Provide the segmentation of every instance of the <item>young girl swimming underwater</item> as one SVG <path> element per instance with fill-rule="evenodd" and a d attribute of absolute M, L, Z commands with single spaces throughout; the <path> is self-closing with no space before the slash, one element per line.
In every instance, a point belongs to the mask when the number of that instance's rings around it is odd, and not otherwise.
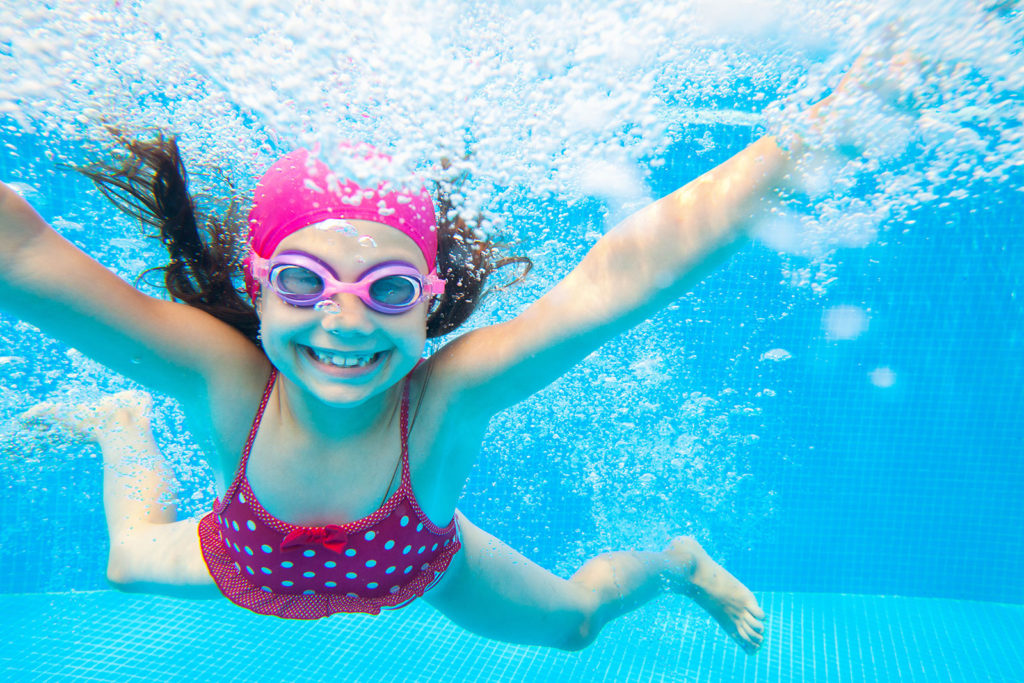
<path fill-rule="evenodd" d="M 135 472 L 146 498 L 138 503 L 108 470 L 105 497 L 111 542 L 107 577 L 118 587 L 201 597 L 218 592 L 253 612 L 295 619 L 322 618 L 338 612 L 377 613 L 421 597 L 457 624 L 489 638 L 568 649 L 588 646 L 607 622 L 667 590 L 691 596 L 749 653 L 762 643 L 764 614 L 752 593 L 688 538 L 676 538 L 661 552 L 611 552 L 590 559 L 567 581 L 541 568 L 474 525 L 455 508 L 492 416 L 543 388 L 604 343 L 675 300 L 736 247 L 764 197 L 783 181 L 794 163 L 773 137 L 765 137 L 703 176 L 629 217 L 599 240 L 574 271 L 514 319 L 461 335 L 423 361 L 425 338 L 453 331 L 470 314 L 487 274 L 502 263 L 423 189 L 409 191 L 342 178 L 308 150 L 296 150 L 274 163 L 259 180 L 251 207 L 244 275 L 255 313 L 232 287 L 225 228 L 203 244 L 174 143 L 131 144 L 136 179 L 149 177 L 149 196 L 117 174 L 93 174 L 123 204 L 126 192 L 142 203 L 172 252 L 166 280 L 177 303 L 143 295 L 61 237 L 15 191 L 0 183 L 0 306 L 134 380 L 177 399 L 207 449 L 219 492 L 212 511 L 199 521 L 179 521 L 156 504 L 161 487 L 159 471 Z M 81 430 L 99 443 L 115 465 L 129 449 L 156 453 L 143 408 L 109 403 Z"/>

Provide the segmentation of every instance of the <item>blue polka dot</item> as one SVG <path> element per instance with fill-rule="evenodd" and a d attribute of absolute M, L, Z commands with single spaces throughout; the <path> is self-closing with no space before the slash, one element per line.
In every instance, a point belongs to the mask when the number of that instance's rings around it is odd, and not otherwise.
<path fill-rule="evenodd" d="M 266 544 L 261 545 L 261 550 L 265 553 L 269 554 L 273 551 L 272 547 Z"/>
<path fill-rule="evenodd" d="M 314 557 L 316 553 L 312 550 L 307 550 L 302 553 L 306 557 Z"/>
<path fill-rule="evenodd" d="M 329 588 L 333 588 L 337 586 L 336 582 L 331 581 L 327 581 L 326 583 L 325 581 L 325 587 Z"/>
<path fill-rule="evenodd" d="M 374 539 L 376 535 L 374 531 L 368 531 L 364 536 L 364 540 L 370 541 Z"/>
<path fill-rule="evenodd" d="M 315 591 L 311 590 L 307 589 L 308 590 L 304 590 L 302 594 L 305 595 L 313 595 Z"/>
<path fill-rule="evenodd" d="M 432 547 L 432 551 L 436 551 L 438 547 L 438 544 L 436 543 L 434 543 Z"/>
<path fill-rule="evenodd" d="M 384 547 L 387 551 L 394 547 L 395 544 L 394 540 L 389 540 L 385 543 Z"/>
<path fill-rule="evenodd" d="M 353 579 L 357 578 L 357 574 L 354 572 L 347 572 L 345 576 L 349 579 Z"/>
<path fill-rule="evenodd" d="M 375 566 L 376 566 L 377 562 L 375 560 L 371 559 L 372 560 L 368 560 L 365 564 L 366 567 L 371 568 Z"/>
<path fill-rule="evenodd" d="M 393 594 L 397 593 L 400 589 L 400 587 L 396 585 L 392 586 L 389 590 L 390 593 Z"/>
<path fill-rule="evenodd" d="M 281 562 L 281 567 L 284 568 L 290 568 L 294 566 L 292 562 L 290 561 L 285 561 Z"/>
<path fill-rule="evenodd" d="M 388 574 L 392 574 L 396 569 L 396 567 L 395 566 L 392 566 L 388 567 L 385 573 Z"/>
<path fill-rule="evenodd" d="M 245 493 L 239 492 L 239 502 L 243 504 L 246 502 L 244 494 Z"/>
<path fill-rule="evenodd" d="M 402 554 L 407 554 L 411 551 L 412 547 L 411 545 L 408 545 L 403 549 Z"/>
<path fill-rule="evenodd" d="M 262 567 L 261 570 L 263 573 L 268 575 L 272 573 L 271 569 L 270 569 L 267 567 Z"/>
<path fill-rule="evenodd" d="M 345 550 L 345 555 L 349 557 L 354 557 L 356 554 L 356 550 L 351 548 Z"/>
<path fill-rule="evenodd" d="M 422 531 L 424 526 L 422 523 L 418 523 L 416 527 L 416 531 L 418 532 Z"/>
<path fill-rule="evenodd" d="M 373 589 L 377 588 L 379 584 L 376 582 L 371 582 L 367 584 L 367 588 L 369 589 Z"/>
<path fill-rule="evenodd" d="M 262 586 L 261 589 L 262 590 L 269 593 L 273 591 L 272 590 L 269 586 Z"/>
<path fill-rule="evenodd" d="M 417 554 L 421 554 L 425 551 L 426 547 L 427 546 L 421 546 L 417 552 L 419 553 Z"/>
<path fill-rule="evenodd" d="M 337 563 L 333 561 L 328 561 L 323 565 L 327 568 L 333 568 L 337 566 Z"/>
<path fill-rule="evenodd" d="M 247 554 L 251 556 L 255 554 L 254 553 L 253 550 L 248 546 L 244 546 L 244 550 Z"/>
<path fill-rule="evenodd" d="M 251 531 L 255 531 L 256 527 L 256 526 L 253 520 L 248 520 L 246 524 L 247 528 Z"/>
<path fill-rule="evenodd" d="M 246 566 L 246 570 L 250 575 L 254 575 L 255 573 L 255 571 L 251 568 L 253 567 Z"/>
<path fill-rule="evenodd" d="M 281 582 L 282 586 L 289 587 L 293 585 L 293 582 L 289 580 L 285 580 Z"/>
<path fill-rule="evenodd" d="M 231 524 L 234 531 L 239 531 L 239 527 L 237 523 L 237 521 L 232 521 Z"/>
<path fill-rule="evenodd" d="M 411 572 L 413 568 L 412 566 L 407 566 L 403 572 L 403 573 L 407 574 Z"/>
<path fill-rule="evenodd" d="M 303 573 L 304 578 L 311 578 L 315 577 L 315 573 L 311 571 L 308 571 Z"/>
<path fill-rule="evenodd" d="M 407 526 L 409 522 L 409 517 L 407 516 L 403 516 L 400 521 L 400 526 L 403 527 Z"/>

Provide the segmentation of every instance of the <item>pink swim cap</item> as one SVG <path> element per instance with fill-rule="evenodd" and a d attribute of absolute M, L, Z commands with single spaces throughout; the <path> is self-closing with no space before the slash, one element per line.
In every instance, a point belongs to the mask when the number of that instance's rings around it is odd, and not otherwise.
<path fill-rule="evenodd" d="M 299 149 L 281 158 L 266 171 L 257 184 L 253 207 L 248 218 L 250 255 L 245 262 L 245 278 L 247 291 L 255 301 L 259 285 L 252 276 L 250 264 L 252 254 L 268 259 L 283 239 L 302 228 L 329 219 L 362 219 L 387 225 L 401 231 L 414 241 L 426 258 L 428 274 L 435 274 L 437 243 L 437 227 L 434 207 L 430 195 L 424 187 L 416 191 L 400 190 L 394 191 L 385 182 L 374 188 L 362 187 L 352 180 L 342 180 L 325 164 L 305 149 Z M 368 161 L 388 158 L 371 149 L 358 153 Z"/>

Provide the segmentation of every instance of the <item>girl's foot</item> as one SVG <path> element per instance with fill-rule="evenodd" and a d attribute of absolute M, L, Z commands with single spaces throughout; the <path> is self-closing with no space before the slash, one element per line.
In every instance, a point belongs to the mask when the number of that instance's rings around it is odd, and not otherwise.
<path fill-rule="evenodd" d="M 20 415 L 19 419 L 26 427 L 42 432 L 53 433 L 56 438 L 69 442 L 98 442 L 103 433 L 119 428 L 119 423 L 130 423 L 148 430 L 152 403 L 151 395 L 138 391 L 125 391 L 106 396 L 95 402 L 73 405 L 51 402 L 41 402 Z"/>
<path fill-rule="evenodd" d="M 755 653 L 762 645 L 765 613 L 759 606 L 752 592 L 709 556 L 695 539 L 681 536 L 674 539 L 663 552 L 677 569 L 669 581 L 673 592 L 687 595 L 712 616 L 739 645 L 749 654 Z"/>

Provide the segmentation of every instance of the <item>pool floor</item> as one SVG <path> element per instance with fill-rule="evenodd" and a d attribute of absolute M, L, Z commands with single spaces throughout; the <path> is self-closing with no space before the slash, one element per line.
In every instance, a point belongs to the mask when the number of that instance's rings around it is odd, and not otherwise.
<path fill-rule="evenodd" d="M 936 599 L 824 594 L 758 593 L 758 598 L 770 615 L 767 645 L 755 658 L 746 656 L 697 610 L 667 598 L 609 626 L 593 646 L 577 654 L 495 643 L 466 633 L 421 603 L 381 617 L 343 616 L 312 622 L 292 622 L 252 615 L 221 600 L 197 602 L 101 591 L 59 594 L 8 594 L 0 596 L 0 680 L 179 681 L 205 679 L 220 681 L 658 681 L 805 681 L 817 683 L 865 681 L 1024 681 L 1024 606 Z"/>

